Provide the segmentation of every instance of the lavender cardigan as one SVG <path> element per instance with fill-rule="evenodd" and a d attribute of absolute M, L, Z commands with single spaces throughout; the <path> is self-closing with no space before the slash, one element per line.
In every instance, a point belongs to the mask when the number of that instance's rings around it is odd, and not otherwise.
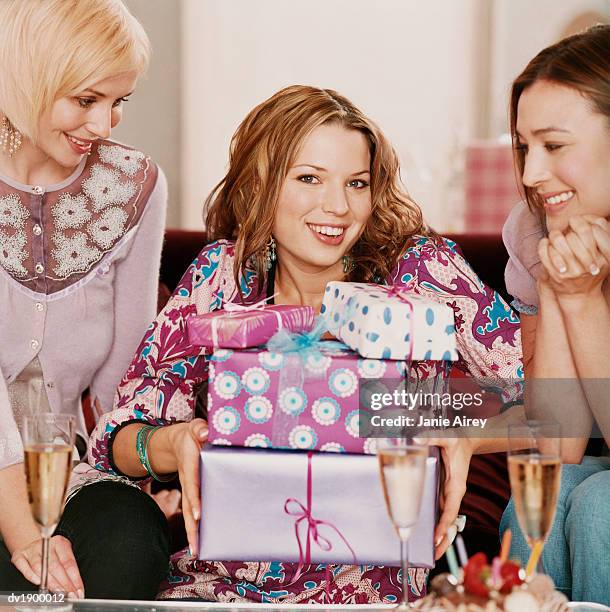
<path fill-rule="evenodd" d="M 16 424 L 6 396 L 5 382 L 8 387 L 31 361 L 37 358 L 41 366 L 44 388 L 52 411 L 75 414 L 77 421 L 77 433 L 87 439 L 80 398 L 87 386 L 105 411 L 111 409 L 114 392 L 146 327 L 155 315 L 160 254 L 162 243 L 167 193 L 165 177 L 158 167 L 143 153 L 112 141 L 102 141 L 97 143 L 73 174 L 61 183 L 47 186 L 24 185 L 0 175 L 0 368 L 5 380 L 0 382 L 0 469 L 22 460 L 22 446 L 15 443 Z"/>

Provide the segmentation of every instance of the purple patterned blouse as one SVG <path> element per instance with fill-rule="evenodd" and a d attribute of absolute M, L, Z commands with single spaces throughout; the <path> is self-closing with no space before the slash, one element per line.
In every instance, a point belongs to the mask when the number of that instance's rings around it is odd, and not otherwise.
<path fill-rule="evenodd" d="M 112 460 L 112 441 L 119 428 L 135 420 L 161 424 L 190 420 L 194 413 L 196 388 L 207 378 L 206 350 L 191 346 L 186 333 L 186 320 L 191 314 L 208 312 L 220 308 L 224 301 L 237 301 L 238 295 L 233 276 L 234 242 L 222 240 L 206 246 L 187 270 L 171 299 L 147 331 L 115 397 L 115 410 L 101 417 L 89 442 L 89 463 L 100 471 L 119 474 Z M 484 285 L 461 255 L 456 244 L 444 238 L 438 243 L 426 237 L 416 236 L 387 281 L 449 306 L 454 310 L 460 359 L 457 366 L 477 379 L 492 380 L 502 392 L 504 401 L 516 400 L 517 388 L 508 383 L 522 377 L 519 319 L 496 292 Z M 182 551 L 173 557 L 172 572 L 160 596 L 164 598 L 198 597 L 224 601 L 256 601 L 362 603 L 393 602 L 400 598 L 398 569 L 367 566 L 333 566 L 327 574 L 321 566 L 311 566 L 294 584 L 290 584 L 295 567 L 288 563 L 201 562 Z M 425 593 L 426 569 L 412 568 L 410 579 L 411 596 L 416 598 Z M 248 271 L 240 284 L 247 303 L 257 301 L 255 273 Z"/>

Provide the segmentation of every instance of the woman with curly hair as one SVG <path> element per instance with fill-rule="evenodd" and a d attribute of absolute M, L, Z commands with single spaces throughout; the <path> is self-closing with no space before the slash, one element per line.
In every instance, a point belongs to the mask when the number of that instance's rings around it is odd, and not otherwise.
<path fill-rule="evenodd" d="M 207 229 L 213 242 L 203 249 L 184 276 L 170 301 L 148 331 L 119 389 L 114 412 L 102 417 L 89 443 L 90 462 L 99 469 L 137 479 L 178 472 L 183 491 L 183 507 L 190 550 L 176 554 L 164 598 L 201 597 L 206 599 L 299 602 L 325 601 L 329 591 L 333 602 L 392 602 L 401 596 L 397 568 L 346 565 L 336 566 L 330 574 L 331 585 L 317 565 L 308 566 L 295 583 L 297 565 L 288 563 L 197 562 L 197 523 L 201 516 L 198 474 L 199 450 L 207 435 L 207 422 L 194 414 L 197 391 L 207 378 L 206 350 L 191 345 L 185 332 L 187 317 L 222 308 L 226 302 L 254 303 L 267 295 L 278 304 L 308 304 L 319 312 L 327 282 L 340 280 L 361 281 L 405 287 L 455 309 L 461 367 L 477 377 L 486 376 L 502 387 L 502 379 L 517 376 L 520 360 L 518 321 L 496 293 L 482 283 L 461 256 L 456 244 L 436 236 L 423 222 L 421 211 L 400 186 L 398 158 L 379 128 L 347 99 L 333 90 L 302 86 L 285 88 L 252 110 L 238 128 L 231 142 L 229 170 L 207 200 Z M 467 470 L 470 457 L 467 445 L 448 444 L 444 454 L 451 466 L 444 487 L 444 511 L 437 527 L 438 555 L 444 551 L 444 534 L 456 516 L 463 492 L 454 476 Z M 135 447 L 139 431 L 148 425 L 157 427 L 148 439 L 149 471 L 143 467 Z M 413 599 L 424 592 L 426 569 L 411 567 L 410 588 Z"/>

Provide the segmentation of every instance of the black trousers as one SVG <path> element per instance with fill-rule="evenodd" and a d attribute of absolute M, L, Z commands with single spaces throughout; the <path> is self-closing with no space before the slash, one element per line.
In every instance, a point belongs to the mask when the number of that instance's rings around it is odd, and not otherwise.
<path fill-rule="evenodd" d="M 67 504 L 54 535 L 62 535 L 70 540 L 85 588 L 85 596 L 89 598 L 130 599 L 154 599 L 160 583 L 167 573 L 169 566 L 169 538 L 166 518 L 152 498 L 134 487 L 118 482 L 107 481 L 89 485 L 80 490 Z M 27 591 L 38 590 L 36 586 L 27 581 L 12 564 L 4 542 L 0 539 L 0 591 Z"/>

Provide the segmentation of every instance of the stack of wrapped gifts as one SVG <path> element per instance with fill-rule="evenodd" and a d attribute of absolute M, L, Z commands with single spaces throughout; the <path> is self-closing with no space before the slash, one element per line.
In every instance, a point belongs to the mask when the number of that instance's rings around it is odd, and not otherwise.
<path fill-rule="evenodd" d="M 375 452 L 375 439 L 364 437 L 361 427 L 361 383 L 373 379 L 403 379 L 411 360 L 453 361 L 457 356 L 452 309 L 384 286 L 336 282 L 328 284 L 320 317 L 316 319 L 311 307 L 259 305 L 229 308 L 189 318 L 188 331 L 192 344 L 213 349 L 209 365 L 208 404 L 209 442 L 201 451 L 202 518 L 200 522 L 199 559 L 207 560 L 277 561 L 303 563 L 349 563 L 400 566 L 398 539 L 386 510 Z M 409 556 L 411 564 L 425 568 L 434 566 L 433 534 L 435 525 L 439 474 L 438 452 L 429 453 L 420 517 L 410 539 Z M 338 341 L 321 339 L 327 329 Z"/>

